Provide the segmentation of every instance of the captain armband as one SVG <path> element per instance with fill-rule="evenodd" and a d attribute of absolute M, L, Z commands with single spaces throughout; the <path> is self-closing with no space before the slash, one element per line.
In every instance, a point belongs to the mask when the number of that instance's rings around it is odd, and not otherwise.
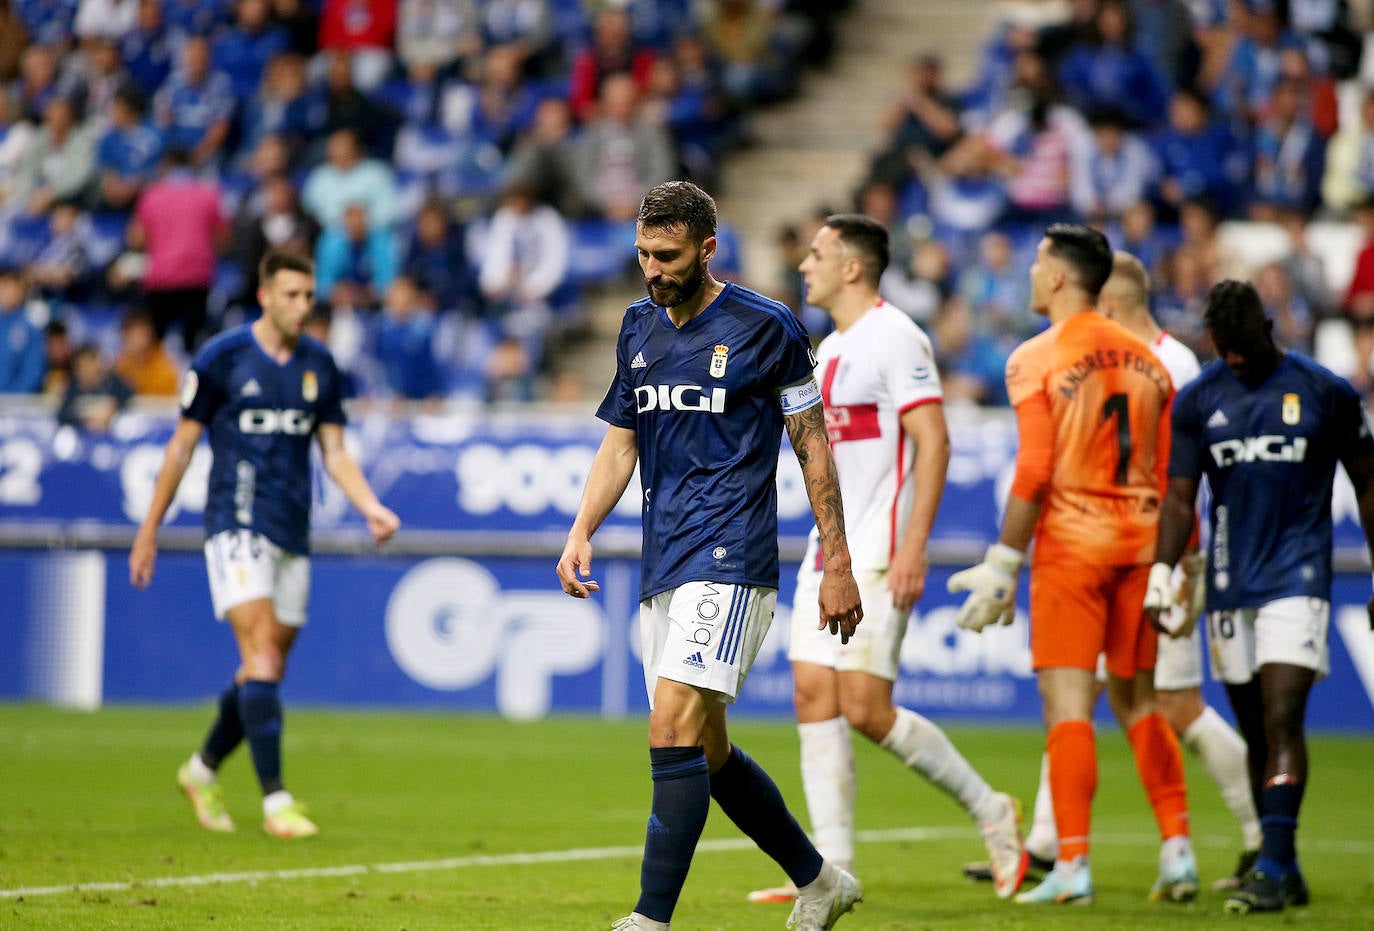
<path fill-rule="evenodd" d="M 809 376 L 805 381 L 780 389 L 778 396 L 783 415 L 788 416 L 799 413 L 822 402 L 821 390 L 814 376 Z"/>

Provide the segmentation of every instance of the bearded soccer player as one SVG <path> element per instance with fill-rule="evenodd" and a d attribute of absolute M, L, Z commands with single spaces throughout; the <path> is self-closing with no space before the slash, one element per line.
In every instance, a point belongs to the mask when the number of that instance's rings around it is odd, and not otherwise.
<path fill-rule="evenodd" d="M 1112 253 L 1102 234 L 1075 223 L 1048 227 L 1030 272 L 1033 309 L 1049 318 L 1050 328 L 1019 346 L 1008 360 L 1005 379 L 1018 422 L 1019 452 L 999 541 L 990 547 L 982 564 L 950 577 L 950 591 L 970 591 L 956 619 L 971 631 L 1013 619 L 1017 577 L 1032 537 L 1036 543 L 1030 575 L 1031 652 L 1044 707 L 1049 775 L 1060 845 L 1055 866 L 1038 886 L 1015 897 L 1022 904 L 1090 903 L 1095 896 L 1088 856 L 1092 802 L 1098 779 L 1092 712 L 1097 694 L 1095 675 L 1099 654 L 1105 654 L 1108 702 L 1127 735 L 1162 838 L 1159 876 L 1149 894 L 1155 900 L 1189 901 L 1198 888 L 1179 744 L 1156 704 L 1153 685 L 1157 638 L 1142 609 L 1156 534 L 1173 387 L 1167 371 L 1143 341 L 1096 311 L 1096 300 L 1112 269 Z"/>
<path fill-rule="evenodd" d="M 143 590 L 152 582 L 157 553 L 156 532 L 172 502 L 202 433 L 208 429 L 212 461 L 205 509 L 207 569 L 215 617 L 230 622 L 241 660 L 233 682 L 220 697 L 218 715 L 201 748 L 178 770 L 178 783 L 192 804 L 201 827 L 214 831 L 234 831 L 216 775 L 220 764 L 246 739 L 262 792 L 263 830 L 278 838 L 303 838 L 319 833 L 302 806 L 284 786 L 281 761 L 282 707 L 279 692 L 288 654 L 306 620 L 309 579 L 310 444 L 317 440 L 326 471 L 365 518 L 375 541 L 380 544 L 396 533 L 400 519 L 380 503 L 343 441 L 342 379 L 326 346 L 301 332 L 314 301 L 313 262 L 288 253 L 268 252 L 260 266 L 262 316 L 252 324 L 227 331 L 206 343 L 196 355 L 182 390 L 182 417 L 169 442 L 147 515 L 139 529 L 129 557 L 131 584 Z"/>

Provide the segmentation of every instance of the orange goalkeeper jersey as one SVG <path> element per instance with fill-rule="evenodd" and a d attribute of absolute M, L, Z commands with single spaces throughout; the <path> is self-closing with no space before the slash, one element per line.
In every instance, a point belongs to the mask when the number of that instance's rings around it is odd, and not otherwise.
<path fill-rule="evenodd" d="M 1010 493 L 1031 501 L 1043 493 L 1043 511 L 1035 535 L 1036 561 L 1074 560 L 1114 566 L 1153 561 L 1160 501 L 1168 455 L 1169 411 L 1174 388 L 1167 371 L 1145 343 L 1122 326 L 1092 311 L 1069 317 L 1020 345 L 1010 356 L 1006 369 L 1007 392 L 1017 414 L 1019 441 L 1016 476 Z"/>

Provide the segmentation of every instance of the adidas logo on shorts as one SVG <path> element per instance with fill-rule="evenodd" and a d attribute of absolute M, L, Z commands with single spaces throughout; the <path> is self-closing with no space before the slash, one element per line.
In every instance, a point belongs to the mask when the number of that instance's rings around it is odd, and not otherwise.
<path fill-rule="evenodd" d="M 706 669 L 701 652 L 696 652 L 683 660 L 683 664 L 698 669 Z"/>

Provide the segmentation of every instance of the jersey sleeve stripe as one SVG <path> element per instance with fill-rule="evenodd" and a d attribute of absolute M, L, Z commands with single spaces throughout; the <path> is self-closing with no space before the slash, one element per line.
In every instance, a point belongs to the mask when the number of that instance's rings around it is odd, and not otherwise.
<path fill-rule="evenodd" d="M 898 409 L 899 416 L 909 411 L 926 404 L 935 403 L 942 403 L 942 397 L 938 396 L 932 396 L 915 400 L 905 405 Z"/>

